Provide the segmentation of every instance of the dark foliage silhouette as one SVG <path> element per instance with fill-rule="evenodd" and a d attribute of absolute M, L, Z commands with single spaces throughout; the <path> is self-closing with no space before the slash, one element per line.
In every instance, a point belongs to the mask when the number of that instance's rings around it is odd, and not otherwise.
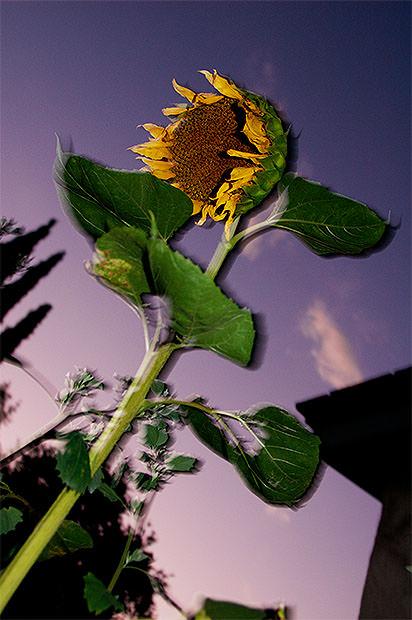
<path fill-rule="evenodd" d="M 15 226 L 14 222 L 2 218 L 1 223 L 0 236 L 9 235 L 15 236 L 9 241 L 0 243 L 0 270 L 1 298 L 0 321 L 2 321 L 8 312 L 30 291 L 34 288 L 41 278 L 47 275 L 64 256 L 64 252 L 58 253 L 41 262 L 34 266 L 27 266 L 31 259 L 31 253 L 38 242 L 48 236 L 50 229 L 55 225 L 55 220 L 51 220 L 46 224 L 33 231 L 23 234 L 21 229 Z M 0 335 L 0 362 L 7 359 L 17 362 L 13 354 L 21 342 L 29 337 L 51 309 L 51 304 L 44 304 L 31 311 L 15 325 L 4 330 Z M 18 279 L 11 282 L 5 282 L 12 278 L 24 269 L 24 274 Z"/>
<path fill-rule="evenodd" d="M 113 503 L 96 491 L 92 494 L 83 495 L 69 515 L 70 519 L 79 523 L 93 538 L 93 548 L 82 550 L 63 556 L 37 562 L 31 570 L 30 579 L 25 580 L 18 593 L 10 602 L 5 611 L 5 618 L 38 618 L 43 620 L 51 618 L 95 618 L 95 613 L 89 613 L 83 595 L 83 576 L 90 571 L 106 584 L 110 581 L 122 553 L 128 534 L 121 529 L 120 520 L 121 506 L 119 502 Z M 7 565 L 10 557 L 28 535 L 44 512 L 49 508 L 51 499 L 55 497 L 63 486 L 55 470 L 55 460 L 51 451 L 41 447 L 19 458 L 15 465 L 2 470 L 3 482 L 9 485 L 15 494 L 24 498 L 28 505 L 15 504 L 23 513 L 23 521 L 15 530 L 4 537 L 1 558 L 2 564 Z M 134 570 L 123 570 L 115 589 L 126 608 L 140 616 L 151 612 L 153 590 L 149 578 L 142 572 Z M 151 535 L 143 539 L 137 535 L 133 548 L 143 545 L 148 556 L 147 546 L 154 540 Z M 150 556 L 140 564 L 142 570 L 148 570 L 151 560 Z M 126 489 L 122 481 L 115 490 L 121 497 Z M 111 618 L 112 611 L 102 613 L 101 618 Z"/>

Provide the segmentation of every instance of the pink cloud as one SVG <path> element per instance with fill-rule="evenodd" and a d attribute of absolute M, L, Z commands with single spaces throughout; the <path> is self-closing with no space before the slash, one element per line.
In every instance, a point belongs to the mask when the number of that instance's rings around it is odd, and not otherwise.
<path fill-rule="evenodd" d="M 361 382 L 363 378 L 361 370 L 347 338 L 334 320 L 324 303 L 320 300 L 315 300 L 306 311 L 301 327 L 303 334 L 308 338 L 313 341 L 315 345 L 311 352 L 315 360 L 317 372 L 322 379 L 334 388 L 338 389 Z"/>

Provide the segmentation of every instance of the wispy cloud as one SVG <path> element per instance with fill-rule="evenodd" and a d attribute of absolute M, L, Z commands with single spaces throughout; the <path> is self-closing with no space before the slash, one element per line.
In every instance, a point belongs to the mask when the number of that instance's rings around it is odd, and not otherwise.
<path fill-rule="evenodd" d="M 348 340 L 329 312 L 325 304 L 320 300 L 315 300 L 308 309 L 301 324 L 301 328 L 304 335 L 316 344 L 311 352 L 315 360 L 317 372 L 321 378 L 334 388 L 338 389 L 361 382 L 363 378 L 361 370 Z"/>

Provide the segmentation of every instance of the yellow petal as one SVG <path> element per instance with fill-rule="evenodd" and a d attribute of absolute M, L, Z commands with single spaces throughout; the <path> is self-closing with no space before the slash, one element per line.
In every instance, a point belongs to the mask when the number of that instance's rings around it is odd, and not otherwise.
<path fill-rule="evenodd" d="M 201 211 L 204 204 L 204 202 L 199 200 L 193 200 L 192 198 L 193 208 L 192 215 L 194 215 L 200 212 Z"/>
<path fill-rule="evenodd" d="M 195 103 L 208 104 L 212 104 L 217 102 L 223 99 L 223 95 L 218 95 L 210 93 L 198 93 L 196 96 Z"/>
<path fill-rule="evenodd" d="M 262 116 L 263 114 L 262 110 L 254 103 L 249 99 L 245 98 L 244 98 L 242 102 L 240 104 L 246 113 L 252 113 L 257 116 Z"/>
<path fill-rule="evenodd" d="M 239 167 L 233 169 L 230 175 L 229 181 L 244 180 L 248 181 L 246 180 L 252 179 L 255 174 L 259 169 L 254 167 Z"/>
<path fill-rule="evenodd" d="M 181 121 L 179 119 L 174 122 L 169 124 L 165 129 L 166 133 L 166 137 L 163 140 L 172 139 L 172 135 L 176 128 L 180 125 Z"/>
<path fill-rule="evenodd" d="M 241 168 L 242 167 L 233 169 L 227 183 L 231 184 L 230 185 L 230 189 L 227 193 L 228 197 L 230 194 L 237 193 L 237 190 L 242 188 L 250 184 L 254 179 L 256 172 L 260 170 L 260 167 L 253 167 Z"/>
<path fill-rule="evenodd" d="M 266 153 L 270 145 L 270 141 L 267 136 L 264 126 L 264 123 L 252 113 L 248 113 L 246 116 L 246 120 L 245 125 L 242 131 L 246 136 L 251 143 L 254 144 L 261 153 Z"/>
<path fill-rule="evenodd" d="M 147 156 L 155 160 L 159 160 L 170 157 L 170 152 L 166 146 L 162 142 L 154 141 L 130 147 L 131 151 L 140 155 Z"/>
<path fill-rule="evenodd" d="M 177 83 L 175 79 L 173 79 L 172 82 L 174 90 L 183 97 L 186 98 L 189 102 L 193 103 L 196 97 L 196 93 L 188 88 L 182 86 Z"/>
<path fill-rule="evenodd" d="M 161 137 L 162 135 L 166 133 L 166 129 L 163 127 L 150 123 L 146 123 L 144 124 L 139 126 L 143 127 L 152 137 L 157 138 Z"/>
<path fill-rule="evenodd" d="M 210 83 L 215 87 L 217 91 L 226 96 L 240 101 L 244 99 L 243 95 L 240 92 L 232 81 L 219 75 L 215 69 L 213 74 L 206 70 L 200 70 L 199 72 L 203 74 Z"/>
<path fill-rule="evenodd" d="M 225 218 L 229 213 L 229 217 L 232 217 L 235 211 L 236 205 L 240 198 L 240 194 L 236 194 L 229 197 L 220 213 L 216 213 L 217 208 L 218 210 L 219 205 L 217 204 L 209 210 L 209 214 L 212 219 L 216 221 L 219 221 Z"/>
<path fill-rule="evenodd" d="M 229 189 L 230 191 L 230 187 L 229 183 L 225 182 L 224 182 L 218 189 L 216 197 L 219 198 L 228 192 Z"/>
<path fill-rule="evenodd" d="M 170 170 L 164 170 L 166 171 L 160 170 L 151 170 L 152 175 L 160 179 L 164 180 L 168 180 L 172 178 L 174 178 L 174 174 L 175 173 Z"/>
<path fill-rule="evenodd" d="M 196 223 L 195 221 L 196 225 L 200 226 L 204 224 L 206 220 L 209 213 L 209 204 L 202 209 L 202 215 L 200 219 Z"/>
<path fill-rule="evenodd" d="M 214 206 L 216 208 L 217 208 L 227 203 L 230 197 L 230 192 L 227 193 L 217 198 L 216 202 Z"/>
<path fill-rule="evenodd" d="M 250 113 L 246 115 L 246 125 L 249 132 L 257 138 L 267 138 L 267 134 L 266 134 L 264 122 L 258 117 L 254 114 Z"/>
<path fill-rule="evenodd" d="M 174 164 L 173 162 L 167 161 L 157 161 L 150 159 L 149 159 L 142 157 L 143 158 L 139 158 L 154 171 L 155 170 L 165 171 L 170 170 L 173 168 Z"/>
<path fill-rule="evenodd" d="M 162 109 L 162 113 L 166 116 L 178 116 L 187 111 L 187 107 L 188 106 L 184 105 L 183 106 L 179 106 L 164 108 Z"/>
<path fill-rule="evenodd" d="M 262 159 L 268 156 L 266 155 L 268 154 L 247 153 L 249 152 L 240 151 L 233 149 L 229 149 L 227 152 L 228 155 L 235 157 L 246 159 L 248 159 L 254 162 L 258 163 L 259 159 Z"/>
<path fill-rule="evenodd" d="M 215 210 L 209 209 L 209 216 L 215 221 L 220 221 L 226 218 L 226 214 L 225 210 L 219 213 L 215 213 Z M 216 209 L 218 208 L 216 205 Z"/>

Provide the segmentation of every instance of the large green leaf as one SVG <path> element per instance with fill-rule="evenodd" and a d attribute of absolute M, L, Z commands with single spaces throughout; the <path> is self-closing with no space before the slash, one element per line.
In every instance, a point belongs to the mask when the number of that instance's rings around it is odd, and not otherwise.
<path fill-rule="evenodd" d="M 98 239 L 96 245 L 98 260 L 93 266 L 93 272 L 100 277 L 112 288 L 130 300 L 134 305 L 141 306 L 141 295 L 150 291 L 143 265 L 143 255 L 147 241 L 143 232 L 135 228 L 122 226 L 115 228 Z"/>
<path fill-rule="evenodd" d="M 143 231 L 131 227 L 115 227 L 100 237 L 96 243 L 97 259 L 93 266 L 93 272 L 100 277 L 112 288 L 130 300 L 134 305 L 142 306 L 141 294 L 149 292 L 166 298 L 169 305 L 171 327 L 185 346 L 209 349 L 243 365 L 249 362 L 253 346 L 254 332 L 252 317 L 249 311 L 238 307 L 230 298 L 226 297 L 213 281 L 196 265 L 179 253 L 174 251 L 161 239 L 147 240 Z"/>
<path fill-rule="evenodd" d="M 63 201 L 83 231 L 95 239 L 115 226 L 129 225 L 149 232 L 152 226 L 151 213 L 155 219 L 159 234 L 166 239 L 173 235 L 192 215 L 192 203 L 186 194 L 148 173 L 119 170 L 105 167 L 83 157 L 63 152 L 58 148 L 55 169 L 55 178 Z"/>
<path fill-rule="evenodd" d="M 358 254 L 376 245 L 381 238 L 385 230 L 386 224 L 380 217 L 365 205 L 344 196 L 332 192 L 326 188 L 315 182 L 306 180 L 290 173 L 283 176 L 279 184 L 279 191 L 288 191 L 288 203 L 280 218 L 273 225 L 296 234 L 314 252 L 320 255 L 333 254 Z"/>
<path fill-rule="evenodd" d="M 319 438 L 307 430 L 292 416 L 284 410 L 274 406 L 268 406 L 241 414 L 228 417 L 217 413 L 212 417 L 196 408 L 185 405 L 185 409 L 188 413 L 188 422 L 201 441 L 222 457 L 234 465 L 251 491 L 270 504 L 294 505 L 308 489 L 312 481 L 319 462 Z M 250 439 L 255 443 L 253 453 L 249 449 Z"/>
<path fill-rule="evenodd" d="M 173 330 L 177 333 L 186 345 L 211 350 L 240 364 L 247 365 L 250 359 L 254 340 L 254 329 L 251 314 L 246 308 L 240 308 L 230 298 L 226 297 L 213 281 L 195 264 L 177 252 L 173 251 L 162 240 L 150 240 L 148 244 L 150 265 L 154 288 L 154 292 L 167 298 L 171 305 L 171 321 Z"/>
<path fill-rule="evenodd" d="M 261 609 L 248 607 L 239 604 L 226 601 L 219 601 L 207 598 L 204 603 L 202 609 L 195 615 L 195 620 L 264 620 L 268 618 L 279 619 L 285 618 L 284 614 L 282 609 Z"/>
<path fill-rule="evenodd" d="M 59 557 L 76 551 L 82 549 L 88 549 L 93 547 L 93 541 L 89 533 L 85 530 L 77 523 L 71 520 L 64 520 L 60 526 L 56 533 L 41 553 L 39 560 L 46 560 L 55 557 Z"/>

